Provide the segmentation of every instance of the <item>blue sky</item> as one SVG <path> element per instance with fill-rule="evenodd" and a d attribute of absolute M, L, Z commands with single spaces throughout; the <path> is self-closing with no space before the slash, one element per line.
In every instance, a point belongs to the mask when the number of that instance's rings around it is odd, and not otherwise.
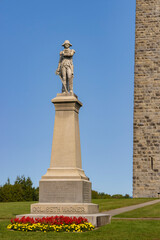
<path fill-rule="evenodd" d="M 72 0 L 68 1 L 62 0 L 0 0 L 0 27 L 1 31 L 0 46 L 0 107 L 1 111 L 0 118 L 0 185 L 4 184 L 9 176 L 13 184 L 17 175 L 31 176 L 34 186 L 38 186 L 41 176 L 45 174 L 50 162 L 54 122 L 54 107 L 51 101 L 61 89 L 60 79 L 54 74 L 58 65 L 59 53 L 62 49 L 61 45 L 66 39 L 70 40 L 76 52 L 74 56 L 74 91 L 83 105 L 79 115 L 81 143 L 82 165 L 85 172 L 92 182 L 92 189 L 111 194 L 119 193 L 132 195 L 132 166 L 133 144 L 133 120 L 134 64 L 135 13 L 135 0 L 84 0 L 78 1 Z"/>

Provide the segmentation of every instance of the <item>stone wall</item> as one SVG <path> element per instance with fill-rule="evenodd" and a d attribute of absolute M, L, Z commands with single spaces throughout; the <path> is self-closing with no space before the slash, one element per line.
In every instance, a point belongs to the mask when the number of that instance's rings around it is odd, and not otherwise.
<path fill-rule="evenodd" d="M 134 135 L 133 158 L 133 197 L 158 197 L 158 193 L 160 192 L 160 0 L 136 0 L 136 31 L 135 54 L 135 71 L 134 94 Z"/>

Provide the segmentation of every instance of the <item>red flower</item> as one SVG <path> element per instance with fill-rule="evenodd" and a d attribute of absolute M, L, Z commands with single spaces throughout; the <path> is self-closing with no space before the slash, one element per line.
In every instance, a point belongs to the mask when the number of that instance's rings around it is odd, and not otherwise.
<path fill-rule="evenodd" d="M 21 218 L 20 219 L 18 218 L 11 219 L 11 223 L 13 224 L 14 223 L 28 223 L 32 224 L 37 223 L 53 225 L 53 224 L 58 225 L 67 224 L 67 225 L 75 223 L 76 224 L 80 224 L 85 222 L 89 222 L 87 221 L 89 220 L 83 217 L 69 217 L 65 216 L 61 215 L 63 216 L 55 216 L 39 218 L 34 218 L 36 219 L 30 217 L 26 217 L 24 216 Z"/>

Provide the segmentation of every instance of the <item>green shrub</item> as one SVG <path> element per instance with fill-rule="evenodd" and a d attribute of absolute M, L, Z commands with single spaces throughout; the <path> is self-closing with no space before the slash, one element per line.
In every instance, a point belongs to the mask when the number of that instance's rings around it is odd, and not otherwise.
<path fill-rule="evenodd" d="M 26 178 L 23 176 L 19 177 L 18 175 L 13 185 L 10 183 L 10 179 L 8 178 L 6 183 L 2 186 L 0 186 L 0 202 L 9 202 L 26 201 L 38 201 L 39 197 L 39 188 L 36 188 L 32 187 L 33 184 L 30 178 Z"/>
<path fill-rule="evenodd" d="M 132 198 L 127 194 L 124 195 L 120 194 L 110 195 L 103 192 L 98 192 L 94 190 L 92 190 L 92 199 L 109 199 L 113 198 L 117 199 L 128 198 Z"/>

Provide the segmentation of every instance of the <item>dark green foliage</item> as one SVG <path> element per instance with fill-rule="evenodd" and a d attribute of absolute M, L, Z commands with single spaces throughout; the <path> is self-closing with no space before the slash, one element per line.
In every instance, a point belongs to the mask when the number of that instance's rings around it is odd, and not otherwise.
<path fill-rule="evenodd" d="M 124 195 L 119 194 L 111 195 L 107 194 L 103 192 L 98 192 L 94 190 L 92 190 L 92 199 L 109 199 L 114 198 L 118 199 L 127 198 L 131 198 L 128 194 Z"/>
<path fill-rule="evenodd" d="M 93 190 L 92 191 L 92 199 L 98 199 L 98 195 L 99 196 L 97 191 Z"/>
<path fill-rule="evenodd" d="M 33 188 L 33 201 L 38 201 L 39 199 L 39 187 L 35 188 Z"/>
<path fill-rule="evenodd" d="M 26 178 L 23 176 L 19 177 L 18 175 L 13 185 L 11 184 L 10 183 L 10 179 L 8 178 L 6 183 L 2 186 L 0 186 L 0 202 L 8 202 L 25 201 L 38 201 L 39 195 L 39 188 L 36 188 L 32 187 L 33 184 L 30 178 Z"/>

